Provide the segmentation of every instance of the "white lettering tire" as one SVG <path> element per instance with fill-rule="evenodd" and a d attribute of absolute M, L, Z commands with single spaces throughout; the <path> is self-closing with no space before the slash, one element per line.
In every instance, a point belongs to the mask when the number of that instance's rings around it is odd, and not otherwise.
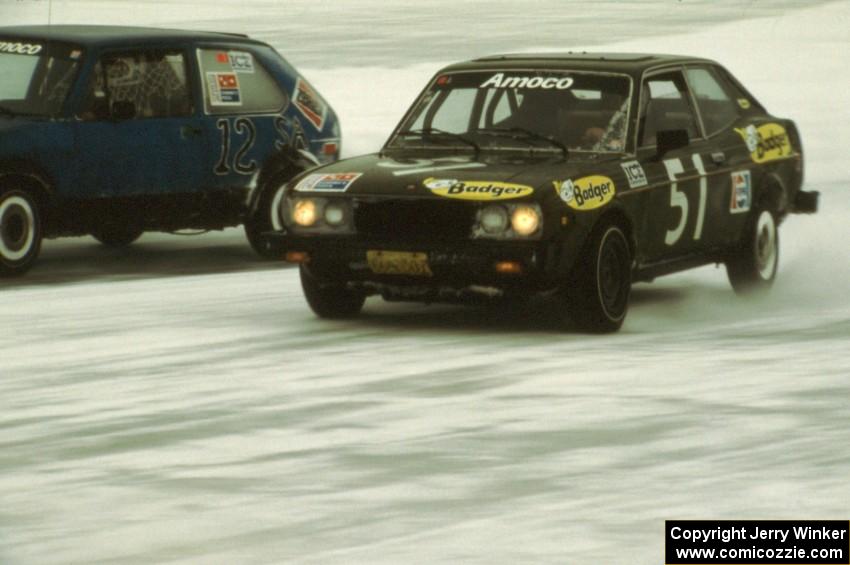
<path fill-rule="evenodd" d="M 0 276 L 8 277 L 21 275 L 29 269 L 37 258 L 41 248 L 42 234 L 41 220 L 37 200 L 27 192 L 13 189 L 0 194 Z"/>
<path fill-rule="evenodd" d="M 779 238 L 776 217 L 773 211 L 764 207 L 758 207 L 752 214 L 747 224 L 742 240 L 726 261 L 727 276 L 737 295 L 749 295 L 769 290 L 774 283 L 778 269 L 779 257 Z"/>

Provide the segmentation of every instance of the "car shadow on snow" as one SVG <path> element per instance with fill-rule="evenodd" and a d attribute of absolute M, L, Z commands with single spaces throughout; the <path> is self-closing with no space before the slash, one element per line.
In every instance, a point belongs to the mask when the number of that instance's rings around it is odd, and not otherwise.
<path fill-rule="evenodd" d="M 356 323 L 392 330 L 449 330 L 462 332 L 469 331 L 491 333 L 584 333 L 563 315 L 563 305 L 554 296 L 539 296 L 530 300 L 518 303 L 500 303 L 465 305 L 399 303 L 384 303 L 379 297 L 368 300 Z M 655 288 L 644 285 L 637 285 L 632 290 L 629 316 L 639 316 L 656 306 L 669 310 L 689 302 L 699 290 L 688 288 Z"/>
<path fill-rule="evenodd" d="M 142 279 L 280 269 L 289 266 L 281 261 L 265 261 L 256 256 L 240 231 L 237 233 L 213 233 L 189 237 L 165 234 L 146 234 L 137 242 L 125 248 L 114 248 L 103 245 L 90 237 L 68 238 L 44 241 L 40 256 L 30 271 L 19 277 L 0 280 L 0 288 L 18 288 L 30 286 L 102 281 Z"/>

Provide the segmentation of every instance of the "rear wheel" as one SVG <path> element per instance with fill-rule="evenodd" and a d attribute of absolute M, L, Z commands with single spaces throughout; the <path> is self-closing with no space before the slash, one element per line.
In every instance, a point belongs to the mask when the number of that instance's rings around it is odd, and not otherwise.
<path fill-rule="evenodd" d="M 778 270 L 779 254 L 779 239 L 775 213 L 770 208 L 760 207 L 755 212 L 750 219 L 743 238 L 741 242 L 726 262 L 727 275 L 736 294 L 747 295 L 767 291 L 773 284 Z"/>
<path fill-rule="evenodd" d="M 283 228 L 282 219 L 280 213 L 280 206 L 287 180 L 293 176 L 297 171 L 285 170 L 271 178 L 264 186 L 255 210 L 250 217 L 246 219 L 244 227 L 246 236 L 253 250 L 261 257 L 265 259 L 271 259 L 280 258 L 273 252 L 263 233 L 271 231 L 277 231 Z"/>
<path fill-rule="evenodd" d="M 106 246 L 117 248 L 127 247 L 137 240 L 143 233 L 143 229 L 129 225 L 122 225 L 113 224 L 100 226 L 92 232 L 92 236 Z"/>
<path fill-rule="evenodd" d="M 365 296 L 349 289 L 343 284 L 333 282 L 323 281 L 314 275 L 306 265 L 300 265 L 300 278 L 305 297 L 310 307 L 317 316 L 330 319 L 341 319 L 354 317 L 361 311 L 365 301 Z"/>
<path fill-rule="evenodd" d="M 572 319 L 581 330 L 593 333 L 607 333 L 619 330 L 627 313 L 631 284 L 631 251 L 625 234 L 619 226 L 610 224 L 594 230 L 574 268 L 572 277 L 563 292 L 569 314 Z"/>
<path fill-rule="evenodd" d="M 0 194 L 0 276 L 14 276 L 21 275 L 29 269 L 37 258 L 41 248 L 42 234 L 41 220 L 37 201 L 30 193 L 19 190 L 10 190 Z"/>

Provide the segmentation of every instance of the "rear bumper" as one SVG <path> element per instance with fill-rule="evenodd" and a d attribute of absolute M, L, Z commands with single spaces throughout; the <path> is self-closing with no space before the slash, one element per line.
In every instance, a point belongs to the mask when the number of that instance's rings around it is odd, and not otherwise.
<path fill-rule="evenodd" d="M 792 213 L 807 214 L 816 213 L 818 210 L 820 192 L 815 191 L 805 191 L 799 190 L 795 196 L 792 208 Z"/>
<path fill-rule="evenodd" d="M 340 236 L 301 236 L 275 232 L 266 234 L 273 250 L 283 259 L 289 251 L 308 253 L 310 267 L 317 275 L 333 280 L 349 282 L 367 282 L 396 286 L 440 287 L 464 288 L 474 284 L 507 289 L 525 288 L 530 290 L 546 288 L 556 277 L 557 258 L 554 245 L 538 241 L 513 241 L 471 240 L 453 243 L 435 242 L 392 242 Z M 390 275 L 374 273 L 367 260 L 367 251 L 396 251 L 426 254 L 431 276 Z M 520 272 L 505 273 L 497 271 L 496 264 L 510 261 L 520 266 Z"/>

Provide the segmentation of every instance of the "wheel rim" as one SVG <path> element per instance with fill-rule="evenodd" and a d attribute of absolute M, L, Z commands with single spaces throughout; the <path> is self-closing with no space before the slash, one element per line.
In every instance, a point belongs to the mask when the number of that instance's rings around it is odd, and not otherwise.
<path fill-rule="evenodd" d="M 618 321 L 625 316 L 630 285 L 629 258 L 628 246 L 621 231 L 616 228 L 611 228 L 606 232 L 600 245 L 597 266 L 597 283 L 599 299 L 607 317 L 613 321 Z"/>
<path fill-rule="evenodd" d="M 767 211 L 762 211 L 757 222 L 755 238 L 755 259 L 758 272 L 760 277 L 764 280 L 769 280 L 773 277 L 777 262 L 778 251 L 775 222 L 771 213 Z"/>
<path fill-rule="evenodd" d="M 283 222 L 281 209 L 281 205 L 285 190 L 285 185 L 281 185 L 276 191 L 270 207 L 271 223 L 272 226 L 275 231 L 281 231 L 283 228 Z"/>
<path fill-rule="evenodd" d="M 35 215 L 29 202 L 21 196 L 11 196 L 3 201 L 0 205 L 0 254 L 5 259 L 11 261 L 18 261 L 26 257 L 31 250 L 35 237 Z"/>

